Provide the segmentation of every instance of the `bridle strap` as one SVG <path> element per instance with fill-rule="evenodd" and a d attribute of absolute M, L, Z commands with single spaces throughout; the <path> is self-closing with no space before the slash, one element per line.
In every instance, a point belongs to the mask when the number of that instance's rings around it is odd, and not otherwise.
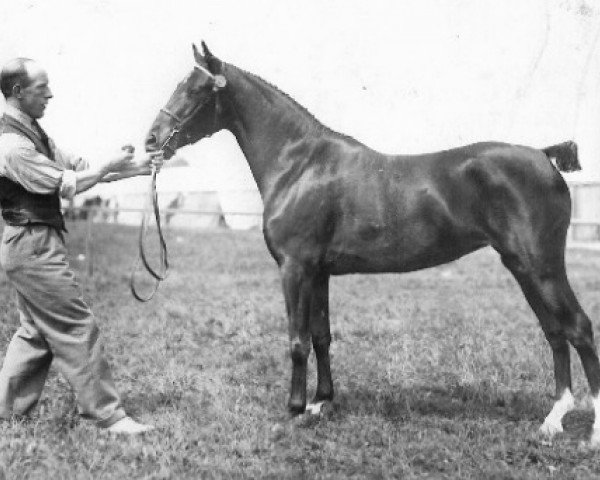
<path fill-rule="evenodd" d="M 186 117 L 182 119 L 165 107 L 159 110 L 175 120 L 175 124 L 171 131 L 161 146 L 161 150 L 170 149 L 174 154 L 176 149 L 169 144 L 175 139 L 176 139 L 182 128 L 195 116 L 197 112 L 210 102 L 213 97 L 211 96 L 207 96 L 206 100 L 198 103 Z M 219 98 L 218 90 L 214 92 L 217 100 Z"/>
<path fill-rule="evenodd" d="M 172 118 L 179 124 L 183 123 L 183 121 L 176 115 L 164 107 L 159 110 Z"/>
<path fill-rule="evenodd" d="M 165 106 L 159 110 L 176 121 L 176 123 L 160 149 L 164 150 L 166 147 L 174 153 L 176 149 L 170 146 L 170 142 L 175 139 L 185 124 L 186 124 L 194 117 L 197 112 L 211 101 L 212 96 L 208 96 L 204 101 L 197 104 L 188 115 L 183 118 L 183 119 L 169 110 Z M 194 68 L 201 71 L 211 78 L 213 82 L 213 90 L 215 101 L 215 125 L 216 123 L 216 118 L 221 111 L 220 92 L 222 88 L 224 88 L 227 83 L 223 73 L 214 74 L 204 67 L 202 65 L 196 64 Z"/>

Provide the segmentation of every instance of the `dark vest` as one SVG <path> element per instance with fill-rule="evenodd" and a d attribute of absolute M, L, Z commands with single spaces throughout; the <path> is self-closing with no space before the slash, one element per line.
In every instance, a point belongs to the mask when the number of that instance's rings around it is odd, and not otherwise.
<path fill-rule="evenodd" d="M 0 204 L 3 219 L 8 225 L 19 226 L 39 224 L 51 226 L 60 231 L 65 231 L 65 225 L 61 209 L 61 204 L 58 190 L 50 194 L 41 194 L 31 193 L 18 183 L 0 175 Z M 54 161 L 54 156 L 51 148 L 32 132 L 19 122 L 8 115 L 4 115 L 0 120 L 0 135 L 7 133 L 14 133 L 25 137 L 32 141 L 37 151 Z"/>

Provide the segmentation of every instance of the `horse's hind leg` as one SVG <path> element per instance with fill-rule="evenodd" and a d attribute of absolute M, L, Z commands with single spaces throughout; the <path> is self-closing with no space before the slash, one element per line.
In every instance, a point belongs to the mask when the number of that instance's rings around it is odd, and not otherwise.
<path fill-rule="evenodd" d="M 511 271 L 519 283 L 530 305 L 536 314 L 553 352 L 557 400 L 541 427 L 541 431 L 550 436 L 562 430 L 562 417 L 575 406 L 572 394 L 570 364 L 568 341 L 576 350 L 580 358 L 594 399 L 595 419 L 592 442 L 596 443 L 600 442 L 600 365 L 594 342 L 591 322 L 579 304 L 568 282 L 562 260 L 549 261 L 546 265 L 533 266 L 528 262 L 523 262 L 514 257 L 503 256 L 503 262 Z"/>
<path fill-rule="evenodd" d="M 313 413 L 319 413 L 323 402 L 332 400 L 334 395 L 333 385 L 330 367 L 330 358 L 329 351 L 331 340 L 329 314 L 329 275 L 324 274 L 315 278 L 314 282 L 314 286 L 311 297 L 310 310 L 310 321 L 309 326 L 317 363 L 317 387 L 314 399 L 306 408 Z"/>
<path fill-rule="evenodd" d="M 575 404 L 572 392 L 572 388 L 569 345 L 560 317 L 554 313 L 551 305 L 556 305 L 556 293 L 550 293 L 548 287 L 544 287 L 544 281 L 533 274 L 528 274 L 513 271 L 518 281 L 528 302 L 538 318 L 543 331 L 552 349 L 556 390 L 556 402 L 540 428 L 541 432 L 550 436 L 562 431 L 562 419 L 567 412 L 574 408 Z"/>

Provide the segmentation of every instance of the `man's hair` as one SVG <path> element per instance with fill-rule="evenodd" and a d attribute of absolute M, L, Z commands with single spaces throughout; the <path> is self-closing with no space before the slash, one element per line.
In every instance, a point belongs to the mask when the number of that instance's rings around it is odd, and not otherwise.
<path fill-rule="evenodd" d="M 0 89 L 4 97 L 7 99 L 13 95 L 13 88 L 15 85 L 19 85 L 24 88 L 29 85 L 30 81 L 27 69 L 27 64 L 33 62 L 33 60 L 28 58 L 18 57 L 6 63 L 0 72 Z"/>

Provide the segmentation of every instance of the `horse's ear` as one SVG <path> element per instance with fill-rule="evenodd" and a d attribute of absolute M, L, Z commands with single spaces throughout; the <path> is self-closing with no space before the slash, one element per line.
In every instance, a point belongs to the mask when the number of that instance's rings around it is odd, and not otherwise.
<path fill-rule="evenodd" d="M 204 55 L 209 58 L 212 57 L 213 57 L 213 55 L 208 48 L 205 42 L 202 39 L 201 44 Z"/>
<path fill-rule="evenodd" d="M 193 52 L 195 60 L 198 64 L 202 64 L 204 59 L 203 57 L 198 50 L 195 44 L 193 42 L 192 46 L 193 48 Z"/>
<path fill-rule="evenodd" d="M 215 56 L 211 52 L 203 40 L 201 43 L 204 55 L 203 59 L 207 64 L 210 72 L 214 74 L 220 74 L 222 71 L 222 61 Z"/>

